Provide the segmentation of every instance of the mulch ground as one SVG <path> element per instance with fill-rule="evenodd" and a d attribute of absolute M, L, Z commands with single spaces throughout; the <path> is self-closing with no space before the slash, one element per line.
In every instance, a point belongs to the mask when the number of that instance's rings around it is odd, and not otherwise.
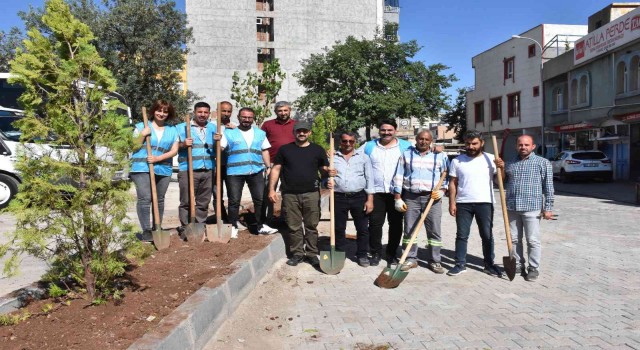
<path fill-rule="evenodd" d="M 244 254 L 255 254 L 275 239 L 281 239 L 279 235 L 271 236 L 257 236 L 241 230 L 238 240 L 232 240 L 229 244 L 210 243 L 194 246 L 182 241 L 176 236 L 172 235 L 171 248 L 156 252 L 141 264 L 132 268 L 127 276 L 131 284 L 124 289 L 123 297 L 117 302 L 110 301 L 102 305 L 94 306 L 84 299 L 71 300 L 67 306 L 66 301 L 50 299 L 33 302 L 23 309 L 32 314 L 28 319 L 16 325 L 0 327 L 0 349 L 125 349 L 147 332 L 155 328 L 162 319 L 180 305 L 206 282 L 211 281 L 220 285 L 235 268 L 229 265 Z"/>

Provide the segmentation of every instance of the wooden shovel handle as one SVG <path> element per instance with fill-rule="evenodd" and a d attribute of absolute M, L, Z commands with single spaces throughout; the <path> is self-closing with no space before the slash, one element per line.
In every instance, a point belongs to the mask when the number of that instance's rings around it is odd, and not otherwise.
<path fill-rule="evenodd" d="M 189 189 L 190 211 L 190 223 L 195 223 L 195 197 L 194 180 L 193 167 L 192 146 L 187 146 L 188 170 L 188 183 Z M 190 116 L 187 114 L 185 118 L 186 138 L 191 138 L 191 123 Z"/>
<path fill-rule="evenodd" d="M 335 187 L 331 186 L 330 193 L 330 244 L 333 248 L 335 245 L 335 217 L 334 215 L 335 207 L 334 188 Z M 330 133 L 330 150 L 329 165 L 332 170 L 334 166 L 334 137 L 333 133 Z M 328 181 L 334 186 L 335 184 L 333 177 L 329 177 Z"/>
<path fill-rule="evenodd" d="M 502 172 L 498 168 L 497 175 L 500 195 L 502 211 L 505 229 L 507 243 L 508 249 L 510 256 L 512 255 L 512 242 L 510 229 L 509 222 L 506 205 L 506 198 L 502 176 Z M 496 136 L 492 135 L 492 140 L 495 156 L 499 158 Z"/>
<path fill-rule="evenodd" d="M 216 176 L 216 221 L 218 233 L 222 233 L 221 205 L 222 207 L 221 192 L 221 148 L 220 141 L 215 141 L 216 147 L 216 170 L 215 168 Z M 216 130 L 216 135 L 221 135 L 222 126 L 221 123 L 222 119 L 221 110 L 221 103 L 217 103 L 216 116 L 217 121 Z M 256 215 L 260 215 L 260 213 L 256 213 Z"/>
<path fill-rule="evenodd" d="M 434 202 L 434 198 L 430 198 L 427 206 L 420 217 L 418 221 L 414 224 L 414 228 L 412 234 L 408 243 L 400 259 L 398 264 L 401 265 L 404 263 L 415 240 Z M 443 171 L 440 178 L 438 183 L 431 191 L 439 191 L 447 175 L 447 171 Z"/>
<path fill-rule="evenodd" d="M 155 229 L 158 230 L 160 229 L 160 220 L 156 187 L 154 168 L 154 164 L 148 163 L 149 168 L 152 202 L 152 206 L 154 222 Z M 151 134 L 147 135 L 145 139 L 147 152 L 148 156 L 152 156 L 151 138 Z M 142 107 L 143 120 L 144 126 L 151 128 L 150 123 L 149 125 L 147 114 L 146 107 Z"/>

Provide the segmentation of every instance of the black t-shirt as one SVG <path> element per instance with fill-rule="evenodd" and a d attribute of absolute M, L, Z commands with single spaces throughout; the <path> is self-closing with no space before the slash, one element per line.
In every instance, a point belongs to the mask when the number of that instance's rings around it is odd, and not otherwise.
<path fill-rule="evenodd" d="M 328 161 L 326 152 L 323 148 L 316 144 L 311 143 L 305 147 L 298 147 L 295 142 L 282 146 L 279 150 L 275 158 L 274 163 L 281 166 L 282 193 L 302 193 L 318 191 L 320 182 L 318 171 L 324 166 L 328 166 Z"/>

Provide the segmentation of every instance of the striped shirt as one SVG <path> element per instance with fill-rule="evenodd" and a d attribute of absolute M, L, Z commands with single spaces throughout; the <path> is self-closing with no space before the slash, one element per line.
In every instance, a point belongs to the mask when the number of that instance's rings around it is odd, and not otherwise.
<path fill-rule="evenodd" d="M 442 172 L 448 170 L 449 164 L 448 157 L 443 153 L 435 153 L 430 151 L 423 155 L 413 146 L 403 152 L 398 162 L 393 180 L 393 185 L 394 193 L 400 193 L 404 190 L 414 193 L 429 192 L 435 187 L 439 180 Z M 448 186 L 448 181 L 446 178 L 441 188 L 445 190 Z"/>
<path fill-rule="evenodd" d="M 505 167 L 506 197 L 507 209 L 514 211 L 536 211 L 541 210 L 548 211 L 552 211 L 554 200 L 554 192 L 552 170 L 551 163 L 546 159 L 532 153 L 526 159 L 522 159 L 518 156 L 512 161 L 506 163 Z"/>

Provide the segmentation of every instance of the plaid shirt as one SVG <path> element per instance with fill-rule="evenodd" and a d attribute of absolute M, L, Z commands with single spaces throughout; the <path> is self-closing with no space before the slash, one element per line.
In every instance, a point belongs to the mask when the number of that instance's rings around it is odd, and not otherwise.
<path fill-rule="evenodd" d="M 553 206 L 554 198 L 554 193 L 552 169 L 550 162 L 546 159 L 532 153 L 525 159 L 521 159 L 518 155 L 513 161 L 507 162 L 505 166 L 506 179 L 506 201 L 508 210 L 517 211 L 539 211 L 537 210 L 551 211 Z"/>
<path fill-rule="evenodd" d="M 431 151 L 423 155 L 413 146 L 403 152 L 398 162 L 393 180 L 393 187 L 394 193 L 400 194 L 403 190 L 411 193 L 430 192 L 438 182 L 443 171 L 447 171 L 449 167 L 448 157 L 443 153 L 435 153 Z M 448 189 L 448 179 L 444 180 L 441 189 Z"/>

